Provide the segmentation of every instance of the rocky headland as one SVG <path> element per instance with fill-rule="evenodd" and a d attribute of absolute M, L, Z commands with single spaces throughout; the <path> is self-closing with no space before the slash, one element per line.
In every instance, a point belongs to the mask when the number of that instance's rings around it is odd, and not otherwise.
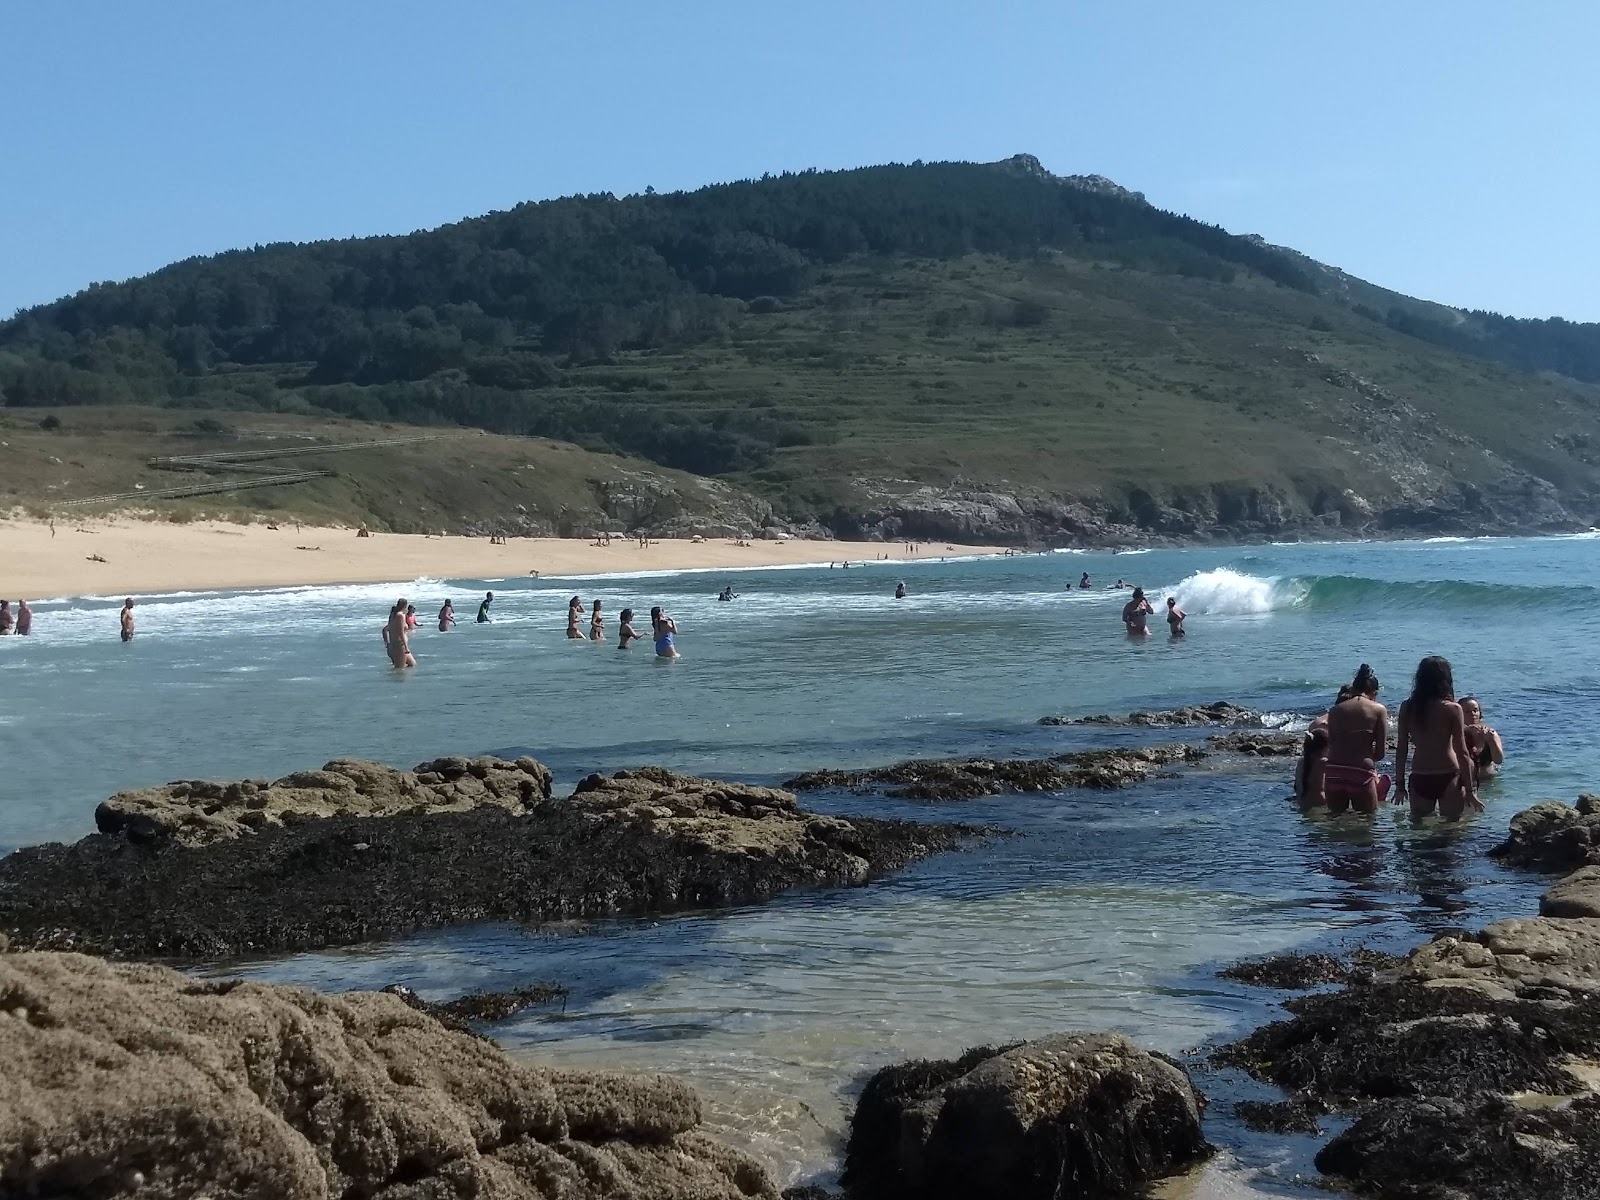
<path fill-rule="evenodd" d="M 1544 803 L 1514 817 L 1509 839 L 1492 853 L 1502 860 L 1549 870 L 1574 869 L 1545 893 L 1538 916 L 1497 921 L 1478 933 L 1437 937 L 1396 962 L 1373 957 L 1346 965 L 1325 956 L 1297 956 L 1238 965 L 1226 972 L 1236 978 L 1285 988 L 1340 982 L 1340 989 L 1286 1001 L 1289 1019 L 1268 1024 L 1214 1056 L 1290 1093 L 1283 1103 L 1242 1105 L 1239 1115 L 1256 1128 L 1320 1133 L 1319 1116 L 1332 1111 L 1355 1119 L 1315 1157 L 1319 1171 L 1359 1192 L 1397 1200 L 1502 1200 L 1534 1196 L 1555 1200 L 1592 1200 L 1600 1191 L 1600 878 L 1589 833 L 1600 804 L 1586 796 L 1577 807 Z"/>
<path fill-rule="evenodd" d="M 338 761 L 272 782 L 184 783 L 115 796 L 96 811 L 100 831 L 75 843 L 27 847 L 0 860 L 0 926 L 18 945 L 140 958 L 212 959 L 353 944 L 431 928 L 485 920 L 534 924 L 563 919 L 751 903 L 797 886 L 859 884 L 932 853 L 953 849 L 978 831 L 967 827 L 821 815 L 801 809 L 790 791 L 695 778 L 652 767 L 587 778 L 564 800 L 550 797 L 549 774 L 536 760 L 438 759 L 408 773 L 372 763 Z"/>

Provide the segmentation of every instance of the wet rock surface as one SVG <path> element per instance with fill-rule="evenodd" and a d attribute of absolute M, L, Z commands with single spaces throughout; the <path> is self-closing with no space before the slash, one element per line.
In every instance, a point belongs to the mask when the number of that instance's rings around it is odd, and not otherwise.
<path fill-rule="evenodd" d="M 278 780 L 176 781 L 162 786 L 117 793 L 96 807 L 96 829 L 138 841 L 172 840 L 189 847 L 252 835 L 265 830 L 332 817 L 387 817 L 403 813 L 467 811 L 485 805 L 520 814 L 551 798 L 551 772 L 529 756 L 510 761 L 490 757 L 454 758 L 427 761 L 409 772 L 365 760 L 333 760 L 317 770 L 296 771 Z"/>
<path fill-rule="evenodd" d="M 1109 714 L 1099 714 L 1081 717 L 1049 716 L 1040 719 L 1038 723 L 1045 726 L 1064 726 L 1087 725 L 1124 727 L 1252 726 L 1258 728 L 1267 727 L 1267 718 L 1260 712 L 1225 701 L 1217 701 L 1207 704 L 1181 707 L 1169 710 L 1135 711 L 1122 717 Z"/>
<path fill-rule="evenodd" d="M 886 767 L 859 771 L 826 770 L 806 773 L 787 781 L 785 786 L 798 790 L 838 789 L 860 792 L 881 791 L 893 797 L 932 800 L 962 800 L 1009 792 L 1051 792 L 1069 788 L 1115 789 L 1146 779 L 1165 767 L 1199 761 L 1206 756 L 1205 751 L 1193 746 L 1174 745 L 1157 747 L 1082 751 L 1041 759 L 912 760 Z"/>
<path fill-rule="evenodd" d="M 954 847 L 983 831 L 965 826 L 822 816 L 800 809 L 786 792 L 724 784 L 648 768 L 590 782 L 569 801 L 547 801 L 518 816 L 494 804 L 455 812 L 406 812 L 382 819 L 331 816 L 192 847 L 170 838 L 148 842 L 117 833 L 98 833 L 73 844 L 23 848 L 0 861 L 0 929 L 26 948 L 87 950 L 117 957 L 213 959 L 354 944 L 436 927 L 482 921 L 537 924 L 578 918 L 753 903 L 796 886 L 854 884 Z"/>
<path fill-rule="evenodd" d="M 1600 918 L 1600 866 L 1586 866 L 1556 882 L 1541 898 L 1540 914 L 1547 917 L 1582 918 Z"/>
<path fill-rule="evenodd" d="M 1600 865 L 1600 796 L 1582 795 L 1574 807 L 1558 802 L 1540 803 L 1513 816 L 1507 839 L 1490 851 L 1490 855 L 1510 865 L 1550 871 L 1569 871 L 1585 865 Z"/>
<path fill-rule="evenodd" d="M 435 1002 L 426 1000 L 411 988 L 401 984 L 391 984 L 380 990 L 385 994 L 396 996 L 411 1009 L 428 1014 L 447 1028 L 479 1036 L 468 1022 L 493 1023 L 506 1020 L 526 1009 L 560 1003 L 564 1009 L 569 990 L 557 984 L 542 983 L 502 992 L 476 992 L 449 1001 Z"/>
<path fill-rule="evenodd" d="M 1301 752 L 1303 734 L 1268 730 L 1259 732 L 1241 731 L 1212 735 L 1207 738 L 1207 747 L 1215 753 L 1274 758 L 1298 756 Z"/>
<path fill-rule="evenodd" d="M 328 997 L 303 989 L 251 983 L 203 983 L 159 966 L 113 964 L 79 955 L 8 954 L 0 958 L 0 1056 L 6 1064 L 6 1087 L 0 1094 L 0 1195 L 92 1197 L 108 1200 L 244 1199 L 323 1200 L 331 1196 L 394 1200 L 559 1196 L 569 1200 L 656 1197 L 666 1200 L 777 1200 L 778 1192 L 757 1162 L 701 1133 L 699 1097 L 668 1076 L 559 1071 L 514 1063 L 487 1042 L 450 1031 L 395 997 L 370 992 Z"/>
<path fill-rule="evenodd" d="M 1284 954 L 1262 959 L 1246 960 L 1232 964 L 1218 972 L 1220 976 L 1255 986 L 1286 990 L 1302 990 L 1328 984 L 1347 982 L 1352 969 L 1339 958 L 1324 954 Z"/>
<path fill-rule="evenodd" d="M 975 1049 L 956 1060 L 911 1062 L 881 1069 L 866 1084 L 852 1122 L 843 1181 L 855 1200 L 950 1200 L 982 1197 L 1035 1198 L 1132 1194 L 1144 1182 L 1175 1173 L 1211 1153 L 1199 1126 L 1204 1102 L 1180 1065 L 1142 1050 L 1121 1035 L 1064 1033 L 1009 1047 Z"/>

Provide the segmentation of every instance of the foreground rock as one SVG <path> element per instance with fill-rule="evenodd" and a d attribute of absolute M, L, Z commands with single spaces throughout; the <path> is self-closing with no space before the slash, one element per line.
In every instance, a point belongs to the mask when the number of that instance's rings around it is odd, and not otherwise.
<path fill-rule="evenodd" d="M 1548 917 L 1583 918 L 1600 918 L 1600 866 L 1586 866 L 1565 877 L 1550 888 L 1541 898 L 1540 909 L 1541 915 Z"/>
<path fill-rule="evenodd" d="M 1535 805 L 1513 817 L 1507 839 L 1490 851 L 1490 855 L 1511 865 L 1543 870 L 1566 871 L 1587 865 L 1600 865 L 1600 797 L 1584 794 L 1573 807 L 1559 802 L 1547 802 Z"/>
<path fill-rule="evenodd" d="M 251 983 L 206 984 L 155 966 L 117 966 L 76 954 L 0 955 L 0 1059 L 6 1063 L 6 1086 L 0 1093 L 0 1194 L 172 1200 L 194 1198 L 437 1200 L 528 1197 L 776 1200 L 778 1193 L 758 1163 L 699 1132 L 700 1102 L 690 1088 L 668 1077 L 556 1071 L 515 1064 L 489 1043 L 449 1031 L 395 997 L 369 992 L 328 998 L 306 990 Z"/>
<path fill-rule="evenodd" d="M 278 780 L 178 781 L 159 787 L 117 793 L 96 808 L 96 829 L 140 841 L 173 840 L 192 847 L 245 836 L 267 829 L 332 817 L 387 817 L 404 813 L 461 812 L 488 805 L 519 815 L 550 798 L 552 779 L 549 769 L 529 756 L 512 761 L 484 758 L 442 758 L 424 763 L 409 772 L 366 760 L 334 760 L 319 770 L 297 771 Z"/>
<path fill-rule="evenodd" d="M 821 816 L 799 808 L 789 794 L 648 769 L 589 779 L 571 800 L 541 802 L 519 816 L 496 804 L 449 812 L 409 811 L 385 818 L 329 816 L 193 846 L 169 837 L 144 842 L 122 832 L 20 850 L 0 861 L 0 929 L 28 948 L 90 950 L 115 956 L 209 959 L 361 943 L 422 929 L 478 921 L 546 922 L 571 918 L 753 903 L 795 886 L 855 884 L 960 844 L 978 831 L 969 827 Z"/>
<path fill-rule="evenodd" d="M 1270 726 L 1267 718 L 1260 712 L 1225 701 L 1219 701 L 1208 704 L 1182 707 L 1170 710 L 1135 711 L 1122 718 L 1107 713 L 1081 717 L 1049 716 L 1040 719 L 1038 724 L 1046 726 L 1071 726 L 1080 725 L 1146 727 L 1230 726 L 1266 728 Z"/>
<path fill-rule="evenodd" d="M 852 1121 L 843 1179 L 851 1196 L 865 1200 L 975 1200 L 985 1197 L 1031 1200 L 1070 1196 L 1131 1195 L 1141 1184 L 1182 1170 L 1212 1151 L 1200 1132 L 1203 1100 L 1177 1063 L 1142 1050 L 1120 1034 L 1067 1034 L 1005 1048 L 974 1049 L 957 1060 L 913 1062 L 881 1069 L 867 1083 Z"/>
<path fill-rule="evenodd" d="M 1339 991 L 1289 1000 L 1290 1019 L 1266 1026 L 1218 1054 L 1219 1059 L 1287 1089 L 1309 1113 L 1325 1107 L 1353 1113 L 1358 1120 L 1318 1154 L 1318 1167 L 1376 1195 L 1428 1200 L 1537 1196 L 1568 1200 L 1593 1200 L 1600 1175 L 1600 1127 L 1593 1122 L 1600 1060 L 1600 921 L 1531 918 L 1499 922 L 1470 937 L 1441 937 L 1419 948 L 1394 968 L 1363 977 Z"/>
<path fill-rule="evenodd" d="M 913 760 L 886 767 L 860 771 L 825 770 L 803 774 L 787 781 L 786 786 L 797 790 L 838 789 L 857 791 L 881 790 L 894 797 L 933 800 L 962 800 L 1006 792 L 1051 792 L 1069 788 L 1114 789 L 1141 781 L 1167 765 L 1196 762 L 1207 756 L 1204 750 L 1190 746 L 1175 745 L 1146 748 L 1083 751 L 1042 759 Z"/>

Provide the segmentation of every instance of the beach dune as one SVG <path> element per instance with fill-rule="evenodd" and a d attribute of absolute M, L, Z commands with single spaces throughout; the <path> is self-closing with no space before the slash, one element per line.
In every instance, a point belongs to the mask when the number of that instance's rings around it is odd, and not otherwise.
<path fill-rule="evenodd" d="M 932 562 L 944 557 L 1001 553 L 997 548 L 928 542 L 911 551 L 904 544 L 797 540 L 758 540 L 742 545 L 730 539 L 652 539 L 646 548 L 629 537 L 615 537 L 604 547 L 585 539 L 513 538 L 492 545 L 489 538 L 378 533 L 360 538 L 354 529 L 197 521 L 183 524 L 123 517 L 49 523 L 27 519 L 0 521 L 0 595 L 10 599 L 194 590 L 405 581 L 421 577 L 445 579 L 505 579 L 660 570 L 729 569 L 879 559 Z"/>

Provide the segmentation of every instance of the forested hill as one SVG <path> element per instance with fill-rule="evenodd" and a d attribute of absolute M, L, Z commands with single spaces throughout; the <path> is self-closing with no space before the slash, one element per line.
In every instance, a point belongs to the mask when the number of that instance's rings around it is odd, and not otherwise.
<path fill-rule="evenodd" d="M 546 435 L 736 480 L 768 495 L 788 517 L 855 531 L 942 520 L 955 532 L 1070 534 L 1100 522 L 1190 536 L 1216 526 L 1438 521 L 1454 507 L 1488 504 L 1497 519 L 1553 523 L 1586 518 L 1600 456 L 1594 381 L 1600 380 L 1598 327 L 1467 314 L 1398 297 L 1283 250 L 1161 209 L 1097 176 L 1058 178 L 1022 155 L 999 164 L 938 163 L 791 174 L 673 194 L 595 195 L 541 202 L 407 236 L 265 246 L 186 261 L 124 284 L 98 285 L 0 324 L 0 400 L 10 406 L 138 403 L 331 414 Z M 998 493 L 1016 505 L 991 518 L 973 508 Z"/>

